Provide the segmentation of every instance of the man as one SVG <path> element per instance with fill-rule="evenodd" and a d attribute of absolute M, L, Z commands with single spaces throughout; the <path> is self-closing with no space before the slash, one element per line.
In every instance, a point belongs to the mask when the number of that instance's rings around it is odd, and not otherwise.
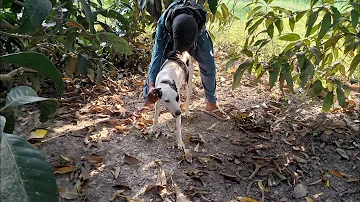
<path fill-rule="evenodd" d="M 201 8 L 197 5 L 186 0 L 175 0 L 160 17 L 157 24 L 156 37 L 153 49 L 151 62 L 143 92 L 146 102 L 143 108 L 148 108 L 152 107 L 154 94 L 156 77 L 164 61 L 172 55 L 186 51 L 198 62 L 200 68 L 200 72 L 202 83 L 204 89 L 206 105 L 203 111 L 221 120 L 226 120 L 230 118 L 219 108 L 216 103 L 217 99 L 215 94 L 216 86 L 216 67 L 214 59 L 213 46 L 212 41 L 205 27 L 206 17 L 206 11 Z"/>

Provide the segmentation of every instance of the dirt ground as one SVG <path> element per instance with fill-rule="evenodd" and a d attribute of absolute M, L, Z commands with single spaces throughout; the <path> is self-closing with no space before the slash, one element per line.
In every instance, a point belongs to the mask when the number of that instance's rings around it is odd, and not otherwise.
<path fill-rule="evenodd" d="M 39 122 L 37 110 L 29 108 L 19 113 L 18 124 L 14 133 L 27 138 L 34 129 L 46 129 L 49 134 L 36 145 L 43 152 L 54 169 L 60 193 L 60 201 L 87 201 L 91 202 L 116 201 L 250 201 L 254 199 L 260 201 L 290 201 L 294 202 L 317 201 L 336 202 L 340 201 L 353 202 L 360 201 L 360 154 L 359 106 L 352 106 L 346 111 L 336 109 L 327 114 L 321 113 L 321 101 L 298 91 L 283 96 L 275 90 L 270 91 L 265 81 L 256 84 L 251 77 L 245 76 L 240 87 L 232 92 L 231 87 L 232 75 L 221 70 L 225 62 L 219 62 L 217 95 L 219 104 L 232 118 L 228 121 L 220 121 L 202 112 L 200 108 L 204 105 L 199 72 L 195 71 L 195 86 L 191 106 L 192 119 L 182 118 L 182 134 L 187 147 L 191 152 L 192 156 L 185 158 L 182 151 L 176 148 L 175 122 L 165 110 L 160 116 L 161 134 L 149 135 L 146 131 L 152 122 L 153 110 L 134 117 L 133 111 L 142 103 L 141 93 L 144 77 L 127 75 L 119 80 L 106 80 L 101 87 L 93 87 L 85 81 L 67 82 L 67 92 L 60 102 L 60 107 L 55 118 L 44 123 Z M 359 104 L 359 93 L 353 93 L 351 98 Z M 225 61 L 225 56 L 217 56 L 217 61 Z M 31 112 L 30 119 L 25 115 Z"/>

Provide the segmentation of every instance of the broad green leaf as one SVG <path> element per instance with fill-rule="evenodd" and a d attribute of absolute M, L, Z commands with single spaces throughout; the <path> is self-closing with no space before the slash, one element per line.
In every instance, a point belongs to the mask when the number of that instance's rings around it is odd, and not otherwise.
<path fill-rule="evenodd" d="M 48 0 L 25 0 L 24 3 L 24 9 L 21 21 L 21 24 L 19 28 L 19 32 L 24 33 L 29 31 L 36 27 L 40 26 L 47 16 L 51 10 L 52 9 L 52 5 L 50 1 Z"/>
<path fill-rule="evenodd" d="M 39 103 L 40 112 L 40 120 L 41 122 L 45 122 L 45 121 L 49 120 L 52 115 L 55 114 L 56 111 L 59 105 L 58 104 L 57 100 L 53 99 L 48 99 L 50 100 L 46 100 Z"/>
<path fill-rule="evenodd" d="M 47 120 L 55 113 L 58 106 L 56 99 L 38 97 L 35 91 L 31 88 L 27 86 L 19 86 L 10 90 L 10 91 L 6 98 L 6 103 L 5 105 L 0 111 L 3 111 L 7 109 L 31 103 L 40 102 L 45 102 L 41 104 L 40 105 L 40 113 L 41 111 L 40 119 L 41 121 L 45 121 Z"/>
<path fill-rule="evenodd" d="M 300 36 L 298 34 L 294 33 L 288 33 L 290 34 L 285 34 L 279 38 L 280 40 L 289 41 L 296 41 L 300 39 Z"/>
<path fill-rule="evenodd" d="M 333 12 L 333 23 L 335 23 L 341 16 L 341 14 L 336 7 L 332 6 L 331 5 L 331 9 Z"/>
<path fill-rule="evenodd" d="M 274 30 L 274 25 L 272 24 L 270 24 L 267 28 L 266 30 L 270 38 L 273 38 Z"/>
<path fill-rule="evenodd" d="M 336 90 L 337 97 L 339 104 L 342 108 L 345 108 L 347 105 L 346 98 L 344 92 L 339 85 Z"/>
<path fill-rule="evenodd" d="M 248 50 L 249 49 L 244 48 L 241 52 L 245 54 L 245 55 L 249 57 L 253 57 L 253 55 L 252 51 Z"/>
<path fill-rule="evenodd" d="M 336 35 L 332 37 L 327 40 L 324 44 L 324 50 L 326 50 L 331 47 L 335 47 L 335 46 L 338 41 L 342 36 L 340 35 Z"/>
<path fill-rule="evenodd" d="M 351 13 L 351 20 L 353 28 L 356 29 L 358 24 L 359 24 L 359 14 L 356 10 L 352 10 Z"/>
<path fill-rule="evenodd" d="M 254 8 L 253 9 L 245 15 L 249 16 L 247 17 L 250 17 L 257 11 L 262 8 L 262 6 L 258 6 Z"/>
<path fill-rule="evenodd" d="M 249 35 L 250 35 L 257 29 L 259 25 L 263 22 L 264 18 L 261 18 L 251 26 L 248 30 Z"/>
<path fill-rule="evenodd" d="M 95 19 L 95 17 L 92 12 L 90 7 L 85 0 L 80 0 L 81 4 L 82 4 L 82 8 L 86 17 L 87 21 L 89 24 L 90 31 L 93 33 L 95 33 L 94 23 Z"/>
<path fill-rule="evenodd" d="M 218 0 L 208 0 L 208 4 L 211 12 L 214 14 L 215 14 L 217 10 Z"/>
<path fill-rule="evenodd" d="M 318 39 L 322 39 L 331 27 L 331 14 L 330 12 L 326 12 L 326 13 L 323 18 L 321 25 L 320 31 L 318 35 Z"/>
<path fill-rule="evenodd" d="M 264 2 L 268 4 L 272 3 L 273 0 L 264 0 Z"/>
<path fill-rule="evenodd" d="M 263 42 L 269 40 L 267 39 L 259 39 L 261 40 L 257 40 L 254 45 L 255 46 L 257 46 L 263 43 Z"/>
<path fill-rule="evenodd" d="M 60 73 L 49 59 L 43 55 L 39 53 L 31 52 L 19 52 L 21 53 L 16 53 L 8 54 L 1 56 L 0 55 L 0 60 L 4 63 L 16 64 L 14 65 L 30 68 L 36 70 L 39 74 L 43 75 L 43 76 L 51 79 L 54 83 L 58 93 L 61 95 L 64 91 L 65 90 L 65 86 L 62 80 L 61 74 Z"/>
<path fill-rule="evenodd" d="M 6 118 L 5 117 L 0 115 L 0 133 L 1 135 L 4 131 L 6 120 Z"/>
<path fill-rule="evenodd" d="M 288 64 L 284 65 L 282 69 L 283 75 L 286 81 L 288 86 L 292 89 L 293 89 L 293 78 L 291 74 L 292 67 Z"/>
<path fill-rule="evenodd" d="M 308 20 L 306 24 L 307 29 L 306 32 L 305 37 L 308 37 L 309 36 L 314 24 L 317 19 L 318 15 L 318 11 L 314 11 L 316 12 L 312 12 L 309 16 Z"/>
<path fill-rule="evenodd" d="M 322 82 L 320 80 L 316 80 L 313 85 L 313 88 L 314 94 L 318 96 L 319 94 L 320 96 L 320 94 L 323 89 Z"/>
<path fill-rule="evenodd" d="M 18 136 L 5 133 L 0 134 L 0 156 L 1 162 L 0 166 L 1 178 L 1 184 L 7 186 L 0 186 L 1 200 L 5 202 L 6 201 L 13 202 L 17 201 L 26 202 L 35 202 L 37 201 L 58 202 L 58 194 L 56 182 L 51 167 L 47 162 L 43 154 L 24 139 Z"/>
<path fill-rule="evenodd" d="M 310 60 L 306 58 L 305 57 L 304 66 L 299 70 L 301 70 L 300 77 L 301 82 L 301 86 L 302 88 L 305 87 L 306 84 L 309 78 L 311 79 L 313 77 L 314 71 L 314 66 Z"/>
<path fill-rule="evenodd" d="M 303 11 L 299 12 L 296 16 L 295 21 L 297 22 L 309 11 Z"/>
<path fill-rule="evenodd" d="M 116 52 L 120 54 L 131 55 L 132 53 L 132 49 L 129 43 L 124 39 L 113 33 L 105 32 L 96 33 L 100 40 L 100 41 L 105 42 L 110 44 Z"/>
<path fill-rule="evenodd" d="M 311 8 L 319 1 L 317 0 L 311 0 L 311 5 L 310 3 Z"/>
<path fill-rule="evenodd" d="M 323 3 L 328 3 L 326 4 L 334 5 L 335 1 L 336 0 L 323 0 Z"/>
<path fill-rule="evenodd" d="M 315 58 L 315 64 L 319 64 L 320 60 L 320 56 L 318 48 L 314 46 L 310 47 L 309 49 L 314 56 Z"/>
<path fill-rule="evenodd" d="M 297 44 L 297 42 L 291 42 L 293 43 L 289 43 L 283 50 L 283 53 L 285 53 L 293 48 L 294 48 L 295 44 Z"/>
<path fill-rule="evenodd" d="M 228 60 L 226 63 L 225 71 L 227 71 L 235 62 L 239 60 L 239 56 L 234 56 L 236 57 L 232 57 L 229 59 Z"/>
<path fill-rule="evenodd" d="M 294 31 L 295 24 L 295 20 L 293 16 L 289 17 L 289 26 L 292 32 Z"/>
<path fill-rule="evenodd" d="M 324 112 L 328 112 L 331 108 L 331 107 L 333 104 L 333 100 L 334 94 L 333 96 L 333 91 L 330 91 L 330 93 L 329 91 L 325 97 L 324 102 L 322 107 L 322 111 Z"/>
<path fill-rule="evenodd" d="M 13 132 L 15 128 L 15 124 L 16 120 L 14 109 L 8 108 L 10 109 L 0 110 L 0 115 L 6 118 L 6 122 L 5 127 L 3 131 L 6 133 L 11 133 Z"/>
<path fill-rule="evenodd" d="M 277 27 L 279 34 L 281 34 L 283 30 L 284 27 L 283 22 L 281 19 L 277 19 L 275 22 L 275 26 Z"/>
<path fill-rule="evenodd" d="M 357 68 L 359 68 L 360 58 L 360 51 L 353 59 L 350 65 L 349 73 L 349 77 L 354 73 Z"/>
<path fill-rule="evenodd" d="M 305 60 L 305 56 L 304 52 L 300 52 L 296 53 L 296 55 L 298 62 L 299 67 L 302 68 L 304 66 Z"/>
<path fill-rule="evenodd" d="M 258 49 L 260 49 L 266 45 L 266 44 L 270 42 L 270 40 L 266 39 L 262 41 Z"/>
<path fill-rule="evenodd" d="M 273 88 L 279 76 L 281 65 L 279 61 L 277 61 L 274 65 L 273 69 L 271 70 L 269 70 L 269 77 L 270 89 L 272 89 L 272 86 Z"/>
<path fill-rule="evenodd" d="M 234 89 L 240 85 L 241 80 L 244 73 L 248 67 L 253 65 L 253 61 L 252 60 L 248 60 L 240 64 L 234 75 L 234 79 L 232 85 L 232 89 Z"/>
<path fill-rule="evenodd" d="M 125 17 L 119 13 L 114 10 L 103 10 L 98 13 L 104 16 L 104 17 L 117 19 L 120 22 L 126 26 L 129 24 L 129 23 Z"/>
<path fill-rule="evenodd" d="M 221 9 L 223 17 L 225 20 L 228 19 L 231 14 L 228 9 L 226 5 L 223 3 L 221 5 Z"/>

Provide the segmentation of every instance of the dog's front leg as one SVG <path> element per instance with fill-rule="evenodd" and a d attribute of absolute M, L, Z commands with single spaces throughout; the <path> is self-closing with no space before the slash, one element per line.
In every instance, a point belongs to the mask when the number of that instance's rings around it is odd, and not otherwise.
<path fill-rule="evenodd" d="M 154 122 L 152 127 L 150 128 L 149 132 L 150 134 L 154 134 L 158 132 L 157 130 L 158 122 L 159 115 L 160 111 L 160 103 L 158 100 L 155 104 Z"/>
<path fill-rule="evenodd" d="M 176 119 L 176 133 L 178 148 L 181 149 L 185 150 L 185 146 L 182 139 L 181 130 L 181 116 L 178 116 Z"/>
<path fill-rule="evenodd" d="M 190 58 L 189 71 L 189 77 L 188 82 L 186 86 L 187 86 L 187 91 L 186 106 L 185 104 L 186 108 L 185 114 L 188 119 L 190 116 L 189 107 L 190 99 L 192 94 L 193 82 L 192 84 L 193 72 L 193 64 L 191 59 Z"/>

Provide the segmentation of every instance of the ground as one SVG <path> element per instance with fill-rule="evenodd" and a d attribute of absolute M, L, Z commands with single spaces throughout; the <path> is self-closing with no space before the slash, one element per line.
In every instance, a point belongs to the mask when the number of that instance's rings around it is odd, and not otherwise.
<path fill-rule="evenodd" d="M 195 71 L 195 86 L 191 106 L 192 119 L 182 118 L 182 132 L 186 147 L 193 155 L 184 157 L 183 152 L 176 147 L 176 140 L 174 132 L 175 122 L 165 110 L 160 116 L 161 133 L 154 135 L 146 133 L 152 122 L 153 109 L 146 113 L 134 115 L 135 110 L 142 102 L 141 93 L 144 76 L 129 74 L 120 79 L 105 80 L 100 87 L 92 87 L 85 81 L 67 82 L 67 92 L 60 101 L 60 108 L 53 119 L 44 123 L 39 122 L 35 109 L 21 111 L 15 133 L 28 138 L 31 132 L 37 129 L 45 129 L 49 133 L 37 145 L 54 169 L 60 193 L 60 201 L 68 200 L 93 202 L 114 201 L 251 201 L 250 198 L 260 201 L 302 201 L 351 202 L 360 201 L 360 162 L 359 107 L 352 105 L 346 111 L 335 109 L 326 114 L 321 112 L 321 103 L 318 99 L 297 90 L 284 96 L 274 89 L 271 92 L 265 80 L 255 84 L 253 77 L 245 76 L 240 87 L 232 92 L 231 87 L 232 75 L 223 71 L 225 55 L 217 55 L 218 68 L 218 103 L 232 118 L 228 121 L 220 121 L 202 112 L 200 108 L 204 105 L 199 72 Z M 358 105 L 359 92 L 351 95 Z M 26 116 L 30 111 L 31 117 Z"/>

